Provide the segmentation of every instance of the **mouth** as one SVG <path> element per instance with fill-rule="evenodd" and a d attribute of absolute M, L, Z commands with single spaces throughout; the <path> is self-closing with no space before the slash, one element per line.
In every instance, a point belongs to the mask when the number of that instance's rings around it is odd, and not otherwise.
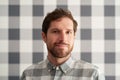
<path fill-rule="evenodd" d="M 59 43 L 61 44 L 55 44 L 55 46 L 59 48 L 63 48 L 68 47 L 68 44 L 64 43 Z"/>

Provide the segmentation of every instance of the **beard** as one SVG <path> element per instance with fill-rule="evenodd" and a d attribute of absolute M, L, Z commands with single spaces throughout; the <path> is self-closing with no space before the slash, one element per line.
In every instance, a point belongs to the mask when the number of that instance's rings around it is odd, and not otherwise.
<path fill-rule="evenodd" d="M 62 58 L 68 56 L 71 52 L 73 49 L 73 44 L 71 47 L 69 44 L 60 42 L 61 43 L 55 43 L 53 46 L 53 47 L 47 45 L 48 52 L 54 57 L 58 58 Z M 67 49 L 61 48 L 59 48 L 56 46 L 60 44 L 67 46 L 65 48 Z"/>

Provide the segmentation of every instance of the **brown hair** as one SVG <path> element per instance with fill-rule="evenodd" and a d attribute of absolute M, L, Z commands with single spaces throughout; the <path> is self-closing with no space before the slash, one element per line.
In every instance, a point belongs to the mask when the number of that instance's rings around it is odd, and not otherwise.
<path fill-rule="evenodd" d="M 59 8 L 60 9 L 56 9 L 52 12 L 47 14 L 47 15 L 43 21 L 42 28 L 42 30 L 46 35 L 49 28 L 51 22 L 58 19 L 63 17 L 67 17 L 71 19 L 72 20 L 74 25 L 73 30 L 74 28 L 74 34 L 77 30 L 77 24 L 76 19 L 75 21 L 70 11 Z"/>

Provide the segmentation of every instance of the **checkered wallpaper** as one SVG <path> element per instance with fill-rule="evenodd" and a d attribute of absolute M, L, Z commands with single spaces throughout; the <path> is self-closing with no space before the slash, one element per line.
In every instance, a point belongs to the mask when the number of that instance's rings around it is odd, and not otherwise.
<path fill-rule="evenodd" d="M 20 75 L 21 75 L 23 70 L 30 65 L 39 61 L 46 59 L 47 53 L 46 47 L 41 38 L 41 27 L 44 16 L 50 11 L 54 10 L 56 7 L 59 8 L 67 8 L 71 11 L 78 23 L 78 30 L 76 36 L 75 42 L 74 49 L 72 53 L 72 56 L 77 59 L 82 59 L 98 66 L 104 71 L 106 80 L 120 80 L 120 0 L 0 0 L 0 80 L 19 80 Z"/>

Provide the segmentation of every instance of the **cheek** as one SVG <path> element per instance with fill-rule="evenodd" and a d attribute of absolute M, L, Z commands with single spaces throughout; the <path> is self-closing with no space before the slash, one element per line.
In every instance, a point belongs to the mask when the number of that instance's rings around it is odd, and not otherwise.
<path fill-rule="evenodd" d="M 70 46 L 74 46 L 74 44 L 75 40 L 73 39 L 74 40 L 70 40 Z"/>
<path fill-rule="evenodd" d="M 56 42 L 56 38 L 52 37 L 48 37 L 47 40 L 47 44 L 51 45 L 55 43 Z"/>
<path fill-rule="evenodd" d="M 49 41 L 54 42 L 58 41 L 59 37 L 54 35 L 55 36 L 49 36 L 48 39 Z"/>
<path fill-rule="evenodd" d="M 72 37 L 67 40 L 71 43 L 75 42 L 74 41 L 74 38 Z"/>

